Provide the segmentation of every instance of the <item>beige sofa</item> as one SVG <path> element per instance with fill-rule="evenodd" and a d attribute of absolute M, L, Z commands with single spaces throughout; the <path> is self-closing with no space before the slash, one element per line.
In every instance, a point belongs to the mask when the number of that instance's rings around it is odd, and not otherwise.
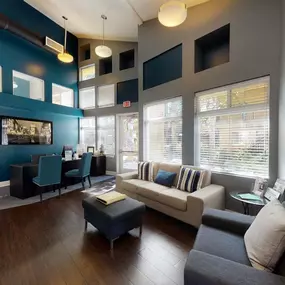
<path fill-rule="evenodd" d="M 145 203 L 149 207 L 187 223 L 198 228 L 201 223 L 201 216 L 205 207 L 225 210 L 225 190 L 223 186 L 211 184 L 211 171 L 206 170 L 201 189 L 193 193 L 191 193 L 179 190 L 174 187 L 170 188 L 149 181 L 139 180 L 137 172 L 116 175 L 116 187 L 117 191 L 125 194 L 130 197 Z M 177 174 L 174 184 L 176 187 L 181 166 L 176 164 L 158 163 L 154 163 L 153 176 L 155 178 L 159 169 L 177 173 Z M 196 167 L 191 167 L 195 169 L 201 169 Z"/>

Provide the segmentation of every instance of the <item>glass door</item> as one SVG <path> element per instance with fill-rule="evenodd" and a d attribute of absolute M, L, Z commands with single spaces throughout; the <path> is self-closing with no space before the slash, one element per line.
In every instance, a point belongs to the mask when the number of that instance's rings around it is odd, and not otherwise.
<path fill-rule="evenodd" d="M 117 155 L 118 163 L 117 161 L 118 169 L 118 173 L 122 173 L 129 172 L 137 170 L 138 164 L 138 152 L 139 134 L 138 113 L 128 114 L 118 115 L 118 147 L 118 157 Z"/>

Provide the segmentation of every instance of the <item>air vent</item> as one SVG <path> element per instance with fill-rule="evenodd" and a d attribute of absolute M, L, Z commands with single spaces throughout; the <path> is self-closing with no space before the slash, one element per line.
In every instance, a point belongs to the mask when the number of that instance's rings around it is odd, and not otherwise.
<path fill-rule="evenodd" d="M 49 49 L 53 51 L 55 51 L 59 53 L 63 53 L 64 52 L 64 48 L 63 45 L 60 44 L 48 37 L 45 37 L 45 46 Z"/>

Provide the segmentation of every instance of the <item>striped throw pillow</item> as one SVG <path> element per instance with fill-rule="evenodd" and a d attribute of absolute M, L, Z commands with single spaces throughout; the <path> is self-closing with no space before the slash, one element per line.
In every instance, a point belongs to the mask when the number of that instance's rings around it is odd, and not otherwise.
<path fill-rule="evenodd" d="M 138 179 L 144 180 L 147 181 L 153 181 L 153 163 L 151 162 L 139 162 L 138 167 Z"/>
<path fill-rule="evenodd" d="M 181 166 L 180 172 L 177 185 L 177 189 L 189 192 L 191 193 L 196 191 L 200 189 L 202 184 L 205 171 L 201 170 L 195 170 L 188 167 Z"/>

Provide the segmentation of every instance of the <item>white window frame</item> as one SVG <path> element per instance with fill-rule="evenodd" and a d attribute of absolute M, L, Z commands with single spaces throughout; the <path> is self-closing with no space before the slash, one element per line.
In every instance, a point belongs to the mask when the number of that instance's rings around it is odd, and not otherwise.
<path fill-rule="evenodd" d="M 115 93 L 116 89 L 115 85 L 117 84 L 107 84 L 103 85 L 97 86 L 96 91 L 95 91 L 97 95 L 96 102 L 96 107 L 102 109 L 100 108 L 105 108 L 114 107 L 115 105 L 116 94 Z M 113 103 L 111 104 L 100 106 L 99 106 L 98 102 L 99 104 L 99 89 L 100 87 L 104 87 L 107 86 L 113 86 Z"/>
<path fill-rule="evenodd" d="M 67 107 L 74 108 L 74 100 L 75 102 L 74 90 L 70 88 L 54 83 L 52 83 L 52 88 L 53 86 L 65 89 L 67 89 L 67 90 L 72 92 L 72 106 L 67 106 L 62 104 L 62 98 L 60 95 L 60 99 L 61 103 L 59 104 L 53 102 L 53 91 L 52 94 L 52 103 L 56 105 L 63 106 Z"/>
<path fill-rule="evenodd" d="M 81 126 L 81 120 L 83 119 L 87 119 L 94 118 L 94 145 L 91 146 L 94 146 L 95 150 L 98 148 L 96 148 L 97 144 L 97 130 L 96 126 L 97 120 L 96 116 L 89 116 L 87 117 L 88 116 L 80 118 L 79 122 L 79 126 L 80 130 L 79 131 L 79 141 L 80 145 L 83 145 L 85 150 L 86 151 L 87 151 L 87 147 L 90 145 L 86 145 L 82 142 L 81 138 L 82 140 L 82 133 L 81 133 L 83 129 L 88 130 L 92 130 L 92 128 L 91 127 L 86 128 L 85 126 L 85 128 Z M 85 148 L 86 146 L 86 150 Z"/>
<path fill-rule="evenodd" d="M 158 105 L 162 103 L 172 102 L 173 101 L 179 99 L 181 99 L 182 103 L 182 114 L 181 116 L 165 118 L 153 119 L 153 121 L 159 121 L 164 122 L 176 120 L 178 121 L 181 120 L 182 122 L 182 134 L 183 132 L 183 100 L 182 96 L 177 96 L 179 97 L 174 97 L 169 99 L 154 101 L 155 102 L 148 103 L 143 106 L 143 159 L 145 160 L 149 160 L 148 156 L 148 152 L 147 139 L 146 140 L 148 129 L 148 125 L 150 121 L 147 120 L 147 108 L 151 106 Z M 181 151 L 182 155 L 181 156 L 181 161 L 183 158 L 183 152 L 182 154 L 183 148 L 183 140 L 182 142 Z M 163 161 L 166 163 L 168 162 Z M 181 163 L 182 165 L 182 160 Z"/>
<path fill-rule="evenodd" d="M 79 108 L 83 110 L 95 109 L 96 107 L 97 99 L 96 101 L 97 88 L 94 86 L 89 86 L 91 87 L 87 87 L 85 88 L 79 89 Z M 83 91 L 87 90 L 90 89 L 94 89 L 94 106 L 90 107 L 82 108 L 81 105 L 80 93 Z"/>
<path fill-rule="evenodd" d="M 97 116 L 96 119 L 96 144 L 98 151 L 100 148 L 100 146 L 98 140 L 99 137 L 98 132 L 100 130 L 98 126 L 98 124 L 99 118 L 110 117 L 114 117 L 114 152 L 112 153 L 106 153 L 106 149 L 104 149 L 106 157 L 109 157 L 114 158 L 116 154 L 116 142 L 117 144 L 116 137 L 116 115 L 111 114 L 113 115 L 109 115 Z"/>
<path fill-rule="evenodd" d="M 45 81 L 40 78 L 35 77 L 25 73 L 17 71 L 18 70 L 12 70 L 12 85 L 13 95 L 24 98 L 32 100 L 43 101 L 44 103 L 45 99 Z M 14 94 L 14 75 L 16 78 L 18 73 L 18 78 L 21 78 L 21 76 L 25 76 L 29 78 L 30 79 L 35 79 L 41 82 L 41 91 L 42 95 L 41 100 L 35 98 L 31 98 L 31 90 L 30 88 L 29 98 L 24 97 L 19 95 Z M 23 79 L 27 81 L 29 80 Z M 29 82 L 31 82 L 30 80 Z"/>
<path fill-rule="evenodd" d="M 79 81 L 82 82 L 90 80 L 96 78 L 96 65 L 94 64 L 88 64 L 90 65 L 83 66 L 79 68 Z M 85 68 L 92 67 L 90 66 L 94 66 L 95 71 L 94 76 L 88 79 L 84 79 L 83 81 L 82 76 L 82 70 Z"/>
<path fill-rule="evenodd" d="M 270 145 L 270 76 L 266 76 L 260 78 L 249 80 L 234 84 L 228 85 L 221 87 L 212 89 L 205 91 L 195 93 L 195 108 L 194 131 L 195 131 L 194 138 L 194 147 L 195 153 L 194 157 L 195 165 L 200 166 L 200 139 L 199 118 L 204 117 L 228 115 L 239 114 L 247 112 L 261 111 L 263 107 L 264 109 L 268 108 L 268 112 L 269 114 L 268 118 L 269 122 L 269 147 Z M 246 87 L 252 84 L 257 84 L 260 83 L 268 83 L 268 99 L 267 103 L 261 104 L 252 104 L 240 106 L 232 107 L 231 105 L 230 94 L 231 90 L 242 87 Z M 199 112 L 199 103 L 198 98 L 202 96 L 214 94 L 214 93 L 225 91 L 228 93 L 227 107 L 222 109 Z M 241 177 L 257 177 L 254 175 L 244 175 L 237 173 L 228 172 L 222 171 L 212 170 L 213 173 L 217 173 Z M 268 176 L 269 174 L 269 162 L 268 164 Z"/>

